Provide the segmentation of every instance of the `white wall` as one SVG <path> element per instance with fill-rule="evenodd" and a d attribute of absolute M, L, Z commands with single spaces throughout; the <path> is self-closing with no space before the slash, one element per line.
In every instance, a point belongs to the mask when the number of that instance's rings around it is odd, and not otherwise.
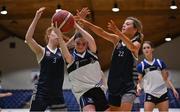
<path fill-rule="evenodd" d="M 170 70 L 171 69 L 180 70 L 180 37 L 177 38 L 170 42 L 166 42 L 166 43 L 161 45 L 156 48 L 155 47 L 154 55 L 155 57 L 159 57 L 164 60 Z"/>
<path fill-rule="evenodd" d="M 0 42 L 0 49 L 1 53 L 0 58 L 0 69 L 3 73 L 7 73 L 28 68 L 38 67 L 35 57 L 35 56 L 31 50 L 29 48 L 24 42 L 24 41 L 17 38 L 13 38 L 11 37 L 5 40 Z M 13 49 L 9 48 L 9 43 L 13 41 L 16 42 L 16 48 Z"/>
<path fill-rule="evenodd" d="M 2 76 L 1 78 L 2 82 L 1 84 L 3 88 L 10 89 L 32 89 L 33 85 L 31 81 L 32 80 L 32 76 L 31 75 L 34 70 L 38 71 L 39 69 L 35 56 L 28 46 L 24 43 L 24 41 L 17 38 L 9 38 L 5 40 L 0 42 L 0 52 L 1 50 L 0 57 L 0 69 L 2 72 Z M 180 37 L 175 39 L 172 42 L 166 43 L 156 48 L 154 53 L 156 57 L 159 57 L 165 61 L 168 66 L 170 70 L 171 78 L 174 83 L 175 87 L 176 87 L 180 88 L 180 58 L 179 60 L 180 54 Z M 63 87 L 65 89 L 70 89 L 71 87 L 70 83 L 69 83 L 67 75 L 65 75 L 65 79 Z M 9 46 L 9 42 L 11 41 L 15 41 L 16 43 L 16 48 L 14 49 L 10 49 Z M 108 70 L 107 69 L 106 74 L 108 74 Z"/>
<path fill-rule="evenodd" d="M 177 38 L 170 42 L 167 42 L 156 48 L 154 53 L 155 57 L 163 59 L 167 65 L 167 66 L 169 70 L 170 78 L 172 81 L 175 87 L 180 88 L 180 37 Z"/>
<path fill-rule="evenodd" d="M 2 72 L 1 83 L 2 87 L 7 88 L 25 88 L 25 87 L 29 88 L 30 85 L 29 84 L 27 80 L 29 76 L 29 74 L 27 71 L 28 69 L 37 68 L 38 66 L 36 61 L 35 56 L 32 52 L 24 42 L 24 41 L 14 37 L 9 37 L 9 38 L 5 40 L 0 42 L 0 49 L 1 53 L 0 58 L 0 69 Z M 16 48 L 13 49 L 9 48 L 9 43 L 11 42 L 15 42 L 16 44 Z"/>

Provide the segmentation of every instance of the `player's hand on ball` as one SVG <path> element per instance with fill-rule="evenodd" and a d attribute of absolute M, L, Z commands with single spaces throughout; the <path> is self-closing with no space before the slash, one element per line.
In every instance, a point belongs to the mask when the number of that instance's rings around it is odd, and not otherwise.
<path fill-rule="evenodd" d="M 58 26 L 56 21 L 54 25 L 52 22 L 51 26 L 52 24 L 53 30 L 57 35 L 59 37 L 63 37 L 63 33 L 61 32 L 59 27 Z"/>

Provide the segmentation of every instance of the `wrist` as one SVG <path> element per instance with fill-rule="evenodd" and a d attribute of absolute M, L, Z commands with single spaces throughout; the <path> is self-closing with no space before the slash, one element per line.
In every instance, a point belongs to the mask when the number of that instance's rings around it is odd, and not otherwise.
<path fill-rule="evenodd" d="M 35 21 L 37 22 L 38 21 L 40 17 L 36 17 L 35 15 L 34 20 Z"/>
<path fill-rule="evenodd" d="M 119 31 L 116 31 L 116 34 L 120 37 L 124 35 Z"/>

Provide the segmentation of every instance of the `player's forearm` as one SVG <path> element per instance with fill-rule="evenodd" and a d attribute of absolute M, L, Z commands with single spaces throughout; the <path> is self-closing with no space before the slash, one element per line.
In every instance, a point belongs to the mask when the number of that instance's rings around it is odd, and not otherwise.
<path fill-rule="evenodd" d="M 175 88 L 171 81 L 168 79 L 166 82 L 169 87 L 170 87 L 174 92 Z"/>
<path fill-rule="evenodd" d="M 69 51 L 67 47 L 65 42 L 62 37 L 59 37 L 59 41 L 60 47 L 62 51 L 62 53 L 66 61 L 69 63 L 72 61 L 70 52 Z"/>
<path fill-rule="evenodd" d="M 97 50 L 96 45 L 94 38 L 86 31 L 77 24 L 76 23 L 75 27 L 82 35 L 84 39 L 88 42 L 88 46 L 89 48 L 92 52 L 96 52 L 96 48 Z"/>
<path fill-rule="evenodd" d="M 90 41 L 94 41 L 94 38 L 87 32 L 83 29 L 77 24 L 76 23 L 75 27 L 77 30 L 78 31 L 79 31 L 88 42 Z"/>
<path fill-rule="evenodd" d="M 104 29 L 89 22 L 85 20 L 81 20 L 81 21 L 85 27 L 86 27 L 93 31 L 94 33 L 103 38 L 106 40 L 110 41 L 111 42 L 115 45 L 116 45 L 119 40 L 118 41 L 118 36 L 114 34 L 106 32 Z"/>
<path fill-rule="evenodd" d="M 32 40 L 36 26 L 38 22 L 38 18 L 36 17 L 35 17 L 32 22 L 28 29 L 27 33 L 26 34 L 25 38 L 27 42 Z"/>
<path fill-rule="evenodd" d="M 120 39 L 121 40 L 125 43 L 129 50 L 130 49 L 132 51 L 136 52 L 138 49 L 129 38 L 125 35 L 121 33 L 118 34 Z"/>
<path fill-rule="evenodd" d="M 81 20 L 81 21 L 85 27 L 87 27 L 95 33 L 100 36 L 102 36 L 102 32 L 105 31 L 103 29 L 93 24 L 88 21 L 84 20 Z"/>

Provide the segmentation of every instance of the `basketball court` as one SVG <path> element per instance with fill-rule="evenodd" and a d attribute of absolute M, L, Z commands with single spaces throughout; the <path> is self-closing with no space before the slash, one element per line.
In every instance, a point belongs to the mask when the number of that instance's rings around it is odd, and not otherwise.
<path fill-rule="evenodd" d="M 53 26 L 58 28 L 64 36 L 64 43 L 68 42 L 78 30 L 74 26 L 78 24 L 93 37 L 98 50 L 97 56 L 102 70 L 107 80 L 112 60 L 112 54 L 115 48 L 112 43 L 93 32 L 89 27 L 80 22 L 77 14 L 82 10 L 80 9 L 87 7 L 91 11 L 87 15 L 83 15 L 88 22 L 98 26 L 108 32 L 113 34 L 112 30 L 108 30 L 108 24 L 112 19 L 120 31 L 124 29 L 122 27 L 127 17 L 134 17 L 141 21 L 143 26 L 142 34 L 144 35 L 144 41 L 150 41 L 155 45 L 155 50 L 153 53 L 154 57 L 162 59 L 167 65 L 167 69 L 169 73 L 169 78 L 172 82 L 178 93 L 180 96 L 180 54 L 179 50 L 180 46 L 180 4 L 180 0 L 105 0 L 0 0 L 0 53 L 0 93 L 12 93 L 12 95 L 7 95 L 0 97 L 0 112 L 28 112 L 30 108 L 33 91 L 39 81 L 41 68 L 38 62 L 41 62 L 43 58 L 37 59 L 33 51 L 28 45 L 27 32 L 30 25 L 35 17 L 39 17 L 35 29 L 30 37 L 31 37 L 42 47 L 46 47 L 49 40 L 45 40 L 46 29 Z M 64 66 L 62 69 L 66 68 L 64 74 L 64 78 L 62 90 L 66 106 L 68 111 L 80 111 L 79 105 L 72 91 L 72 85 L 68 76 L 67 68 Z M 172 90 L 168 87 L 169 108 L 169 112 L 180 112 L 180 99 L 176 99 Z M 144 91 L 135 101 L 134 100 L 132 111 L 137 111 L 144 112 Z M 144 58 L 142 50 L 140 50 L 137 64 L 141 62 Z M 50 50 L 48 51 L 43 51 L 43 56 L 50 56 L 54 52 Z M 58 51 L 53 63 L 56 63 L 57 56 L 62 56 L 61 51 Z M 133 77 L 134 82 L 138 80 L 137 72 Z M 75 45 L 75 43 L 68 45 L 68 49 L 72 49 Z M 159 112 L 156 107 L 153 112 Z M 41 10 L 40 11 L 41 6 L 46 8 Z M 58 43 L 57 47 L 61 47 Z M 37 14 L 39 9 L 39 15 Z M 120 54 L 123 55 L 122 51 Z M 49 112 L 50 110 L 45 111 Z"/>

